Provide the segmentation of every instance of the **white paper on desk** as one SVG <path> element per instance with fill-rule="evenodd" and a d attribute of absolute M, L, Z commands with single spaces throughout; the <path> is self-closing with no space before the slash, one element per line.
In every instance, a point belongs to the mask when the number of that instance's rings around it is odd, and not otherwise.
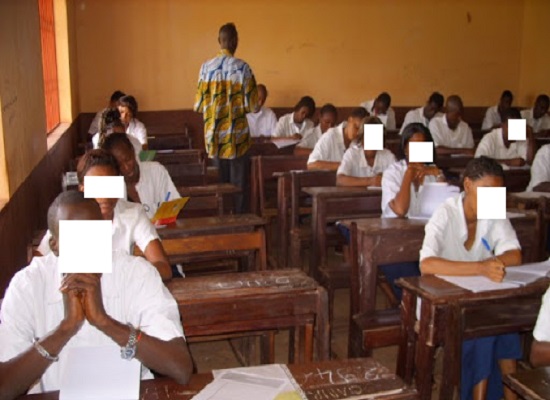
<path fill-rule="evenodd" d="M 454 276 L 436 275 L 437 277 L 455 285 L 471 291 L 475 293 L 487 291 L 501 290 L 515 288 L 521 286 L 516 283 L 506 282 L 495 282 L 483 276 Z"/>
<path fill-rule="evenodd" d="M 527 164 L 523 166 L 511 166 L 501 163 L 503 170 L 528 170 L 530 169 L 530 165 Z"/>
<path fill-rule="evenodd" d="M 419 195 L 419 207 L 418 214 L 413 215 L 412 217 L 418 219 L 429 219 L 438 207 L 445 202 L 448 198 L 453 197 L 459 194 L 460 189 L 456 186 L 441 182 L 428 182 L 423 185 Z"/>
<path fill-rule="evenodd" d="M 76 347 L 70 348 L 62 373 L 59 400 L 139 400 L 139 394 L 141 363 L 136 359 L 128 361 L 121 358 L 119 346 L 93 346 L 91 347 Z"/>
<path fill-rule="evenodd" d="M 276 140 L 273 140 L 272 142 L 278 149 L 283 148 L 291 146 L 296 144 L 300 142 L 302 140 L 294 139 L 280 139 Z"/>
<path fill-rule="evenodd" d="M 159 154 L 168 154 L 173 153 L 176 151 L 173 149 L 163 149 L 159 150 L 156 150 L 156 153 Z"/>
<path fill-rule="evenodd" d="M 507 211 L 506 214 L 506 218 L 509 219 L 520 218 L 525 217 L 525 215 L 524 213 L 510 212 Z"/>
<path fill-rule="evenodd" d="M 516 267 L 510 267 L 506 269 L 506 275 L 514 271 L 519 272 L 523 274 L 529 274 L 534 276 L 537 278 L 545 277 L 550 275 L 550 259 L 545 261 L 536 263 L 532 263 L 523 265 Z"/>
<path fill-rule="evenodd" d="M 454 153 L 452 154 L 450 154 L 450 158 L 472 158 L 472 156 L 468 154 Z"/>

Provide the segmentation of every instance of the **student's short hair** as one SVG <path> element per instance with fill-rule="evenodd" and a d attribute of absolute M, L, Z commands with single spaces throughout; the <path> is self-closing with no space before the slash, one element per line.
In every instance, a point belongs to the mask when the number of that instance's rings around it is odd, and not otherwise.
<path fill-rule="evenodd" d="M 113 92 L 110 98 L 110 101 L 113 102 L 117 102 L 123 97 L 126 95 L 125 93 L 119 90 L 117 90 Z"/>
<path fill-rule="evenodd" d="M 413 135 L 419 133 L 423 134 L 426 142 L 434 142 L 430 130 L 426 126 L 421 123 L 411 123 L 404 127 L 401 137 L 401 144 L 397 156 L 398 160 L 402 160 L 406 158 L 405 150 L 410 140 Z M 435 146 L 434 147 L 434 164 L 436 160 Z"/>
<path fill-rule="evenodd" d="M 336 107 L 332 104 L 330 103 L 326 103 L 328 104 L 324 104 L 320 110 L 320 115 L 323 115 L 329 113 L 335 115 L 337 118 L 337 111 Z"/>
<path fill-rule="evenodd" d="M 516 108 L 514 107 L 512 107 L 504 111 L 503 118 L 503 122 L 507 121 L 510 119 L 521 119 L 521 115 L 520 111 Z"/>
<path fill-rule="evenodd" d="M 486 176 L 492 176 L 499 177 L 504 179 L 504 172 L 502 166 L 495 160 L 489 157 L 485 156 L 480 156 L 482 157 L 474 158 L 469 161 L 467 165 L 463 174 L 463 179 L 468 178 L 474 181 Z"/>
<path fill-rule="evenodd" d="M 504 90 L 501 95 L 501 99 L 502 99 L 506 98 L 511 100 L 512 102 L 514 97 L 512 92 L 509 90 Z"/>
<path fill-rule="evenodd" d="M 383 92 L 379 94 L 376 99 L 375 102 L 378 101 L 382 102 L 385 106 L 389 108 L 391 104 L 391 97 L 387 92 Z"/>
<path fill-rule="evenodd" d="M 138 111 L 138 104 L 136 99 L 131 95 L 127 95 L 122 97 L 119 99 L 119 105 L 124 107 L 128 107 L 128 108 L 132 114 L 132 117 L 136 118 Z"/>
<path fill-rule="evenodd" d="M 309 109 L 309 113 L 306 118 L 311 118 L 315 112 L 316 108 L 315 102 L 313 98 L 309 96 L 303 96 L 299 101 L 294 107 L 294 111 L 298 111 L 299 109 L 303 107 L 307 107 Z"/>
<path fill-rule="evenodd" d="M 100 132 L 104 132 L 107 127 L 107 126 L 112 125 L 116 121 L 120 121 L 120 115 L 121 117 L 119 110 L 116 108 L 106 108 L 102 113 L 101 117 L 99 130 Z"/>
<path fill-rule="evenodd" d="M 93 167 L 99 166 L 103 166 L 112 168 L 116 175 L 120 175 L 120 169 L 118 164 L 116 160 L 112 154 L 103 149 L 93 149 L 85 153 L 80 159 L 77 166 L 77 175 L 79 184 L 84 184 L 84 178 L 89 170 Z"/>
<path fill-rule="evenodd" d="M 550 104 L 550 99 L 548 95 L 544 94 L 540 94 L 536 99 L 536 103 L 541 102 L 543 102 L 547 104 Z"/>
<path fill-rule="evenodd" d="M 126 133 L 113 133 L 106 137 L 103 143 L 102 148 L 103 149 L 110 153 L 114 150 L 113 149 L 121 145 L 133 152 L 134 148 L 131 142 L 128 137 Z"/>
<path fill-rule="evenodd" d="M 374 124 L 372 125 L 380 124 L 383 126 L 383 130 L 385 134 L 385 128 L 383 125 L 382 121 L 376 116 L 366 116 L 366 117 L 362 119 L 358 133 L 357 137 L 354 141 L 359 145 L 363 146 L 364 142 L 364 125 L 367 124 Z"/>
<path fill-rule="evenodd" d="M 263 90 L 265 93 L 267 99 L 268 96 L 268 92 L 266 86 L 263 84 L 258 84 L 257 87 L 258 92 L 259 90 Z"/>
<path fill-rule="evenodd" d="M 458 108 L 461 111 L 463 111 L 463 103 L 461 98 L 457 95 L 452 95 L 447 98 L 447 109 L 450 106 Z"/>
<path fill-rule="evenodd" d="M 47 220 L 48 228 L 54 237 L 58 238 L 59 224 L 59 208 L 69 205 L 75 205 L 88 203 L 91 204 L 95 204 L 96 207 L 99 207 L 98 203 L 92 198 L 85 198 L 84 193 L 76 190 L 68 190 L 60 193 L 54 200 L 50 206 L 47 213 Z"/>
<path fill-rule="evenodd" d="M 437 105 L 439 109 L 440 108 L 443 107 L 444 103 L 444 98 L 442 94 L 438 92 L 433 92 L 430 96 L 428 100 L 428 103 L 433 103 Z"/>
<path fill-rule="evenodd" d="M 227 23 L 223 25 L 222 25 L 219 30 L 219 36 L 220 38 L 224 37 L 225 39 L 234 38 L 238 36 L 237 30 L 235 24 L 233 23 Z"/>
<path fill-rule="evenodd" d="M 369 115 L 368 111 L 363 107 L 355 107 L 351 112 L 349 116 L 351 118 L 359 119 L 363 119 Z"/>

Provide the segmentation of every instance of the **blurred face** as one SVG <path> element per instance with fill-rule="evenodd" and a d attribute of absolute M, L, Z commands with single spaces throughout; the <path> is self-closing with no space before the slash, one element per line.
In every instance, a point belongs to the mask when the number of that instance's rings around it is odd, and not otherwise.
<path fill-rule="evenodd" d="M 426 104 L 423 111 L 424 117 L 430 120 L 440 111 L 440 107 L 436 104 L 432 102 Z"/>
<path fill-rule="evenodd" d="M 426 141 L 426 139 L 423 133 L 419 132 L 412 135 L 407 143 L 407 144 L 404 150 L 407 160 L 408 163 L 409 155 L 409 144 L 412 142 L 422 142 Z"/>
<path fill-rule="evenodd" d="M 447 111 L 446 115 L 447 123 L 451 130 L 455 130 L 458 126 L 461 120 L 461 112 L 459 111 L 454 110 L 452 111 Z"/>
<path fill-rule="evenodd" d="M 119 105 L 118 108 L 119 111 L 121 116 L 121 121 L 126 125 L 128 125 L 133 117 L 131 112 L 129 108 L 128 107 Z"/>
<path fill-rule="evenodd" d="M 468 201 L 473 207 L 475 212 L 477 213 L 477 187 L 500 187 L 504 186 L 504 182 L 502 178 L 497 176 L 487 175 L 475 180 L 468 178 L 464 178 L 464 187 L 465 197 L 464 201 Z"/>
<path fill-rule="evenodd" d="M 549 108 L 549 104 L 547 102 L 543 101 L 537 101 L 534 106 L 533 115 L 535 119 L 538 119 L 542 117 L 547 113 Z"/>
<path fill-rule="evenodd" d="M 386 105 L 382 102 L 378 100 L 378 101 L 375 102 L 374 109 L 376 115 L 383 115 L 387 113 L 388 107 L 387 105 Z"/>
<path fill-rule="evenodd" d="M 508 97 L 504 97 L 500 100 L 498 108 L 501 113 L 505 112 L 506 111 L 511 108 L 512 104 L 512 98 Z"/>
<path fill-rule="evenodd" d="M 352 141 L 356 139 L 360 128 L 362 119 L 358 118 L 349 117 L 344 132 L 345 135 L 348 140 Z"/>
<path fill-rule="evenodd" d="M 300 124 L 306 119 L 308 114 L 309 114 L 309 108 L 307 107 L 301 107 L 301 108 L 294 112 L 294 116 L 293 118 L 295 123 Z"/>
<path fill-rule="evenodd" d="M 319 122 L 320 128 L 322 133 L 324 133 L 329 129 L 335 126 L 336 124 L 336 115 L 330 112 L 321 115 Z"/>
<path fill-rule="evenodd" d="M 112 220 L 114 213 L 114 209 L 117 203 L 118 199 L 114 198 L 110 198 L 106 199 L 97 198 L 95 199 L 99 206 L 103 219 L 108 220 Z M 86 172 L 85 176 L 116 176 L 117 174 L 113 168 L 109 166 L 93 166 Z M 79 184 L 79 191 L 84 191 L 84 184 Z"/>
<path fill-rule="evenodd" d="M 264 89 L 258 89 L 258 103 L 255 112 L 258 112 L 265 103 L 267 95 Z"/>
<path fill-rule="evenodd" d="M 114 156 L 118 163 L 122 174 L 124 177 L 126 183 L 133 184 L 137 183 L 139 180 L 139 166 L 136 160 L 134 150 L 130 149 L 123 145 L 119 145 L 112 149 L 111 153 Z"/>

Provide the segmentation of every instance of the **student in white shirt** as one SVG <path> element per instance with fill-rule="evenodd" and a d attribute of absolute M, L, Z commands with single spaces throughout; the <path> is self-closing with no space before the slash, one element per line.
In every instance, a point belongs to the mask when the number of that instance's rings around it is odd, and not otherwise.
<path fill-rule="evenodd" d="M 496 106 L 489 107 L 486 112 L 485 116 L 482 123 L 482 130 L 490 130 L 499 128 L 503 121 L 503 117 L 505 112 L 512 107 L 513 99 L 513 95 L 511 91 L 505 90 L 501 95 L 499 102 Z"/>
<path fill-rule="evenodd" d="M 517 167 L 532 163 L 535 149 L 535 143 L 532 134 L 531 128 L 527 127 L 528 132 L 524 141 L 512 141 L 508 140 L 508 119 L 521 119 L 520 111 L 515 108 L 509 108 L 503 114 L 503 122 L 499 128 L 494 129 L 490 132 L 484 135 L 477 147 L 475 157 L 486 156 L 494 159 L 500 163 L 509 166 Z"/>
<path fill-rule="evenodd" d="M 141 203 L 147 215 L 150 219 L 154 216 L 158 208 L 163 202 L 178 199 L 181 197 L 168 172 L 164 166 L 157 162 L 139 162 L 134 153 L 130 142 L 125 134 L 113 134 L 107 137 L 102 148 L 112 154 L 116 159 L 126 183 L 127 194 L 128 200 L 137 203 Z"/>
<path fill-rule="evenodd" d="M 448 199 L 434 214 L 426 226 L 424 242 L 420 254 L 422 275 L 484 276 L 499 283 L 503 279 L 507 268 L 520 265 L 522 261 L 521 248 L 515 232 L 509 220 L 477 220 L 477 187 L 502 187 L 504 183 L 504 175 L 502 167 L 494 160 L 486 157 L 470 160 L 464 172 L 464 191 L 459 197 Z M 503 386 L 498 366 L 504 374 L 514 373 L 516 369 L 516 359 L 521 358 L 521 348 L 518 334 L 508 334 L 463 341 L 462 353 L 461 399 L 503 399 Z M 505 399 L 516 398 L 510 389 L 505 389 Z M 486 248 L 484 241 L 489 244 L 490 250 Z"/>
<path fill-rule="evenodd" d="M 102 115 L 105 110 L 101 110 L 96 113 L 87 133 L 91 136 L 99 132 L 99 128 Z M 126 95 L 121 90 L 117 90 L 112 93 L 107 108 L 117 108 L 119 99 Z"/>
<path fill-rule="evenodd" d="M 531 169 L 531 179 L 526 191 L 546 192 L 550 192 L 550 143 L 541 147 L 537 152 L 534 158 Z"/>
<path fill-rule="evenodd" d="M 118 109 L 121 115 L 121 120 L 125 126 L 127 134 L 136 138 L 141 143 L 143 151 L 147 149 L 147 131 L 145 125 L 137 119 L 138 109 L 138 104 L 135 98 L 130 94 L 119 99 Z"/>
<path fill-rule="evenodd" d="M 391 96 L 387 92 L 383 92 L 378 95 L 376 99 L 363 102 L 359 105 L 366 109 L 370 116 L 378 116 L 384 124 L 386 129 L 391 130 L 396 130 L 396 124 L 395 113 L 391 106 Z"/>
<path fill-rule="evenodd" d="M 445 155 L 452 154 L 463 154 L 474 155 L 474 141 L 472 132 L 467 123 L 462 120 L 463 106 L 461 98 L 455 94 L 447 98 L 445 115 L 439 117 L 435 117 L 430 121 L 429 128 L 433 138 L 437 154 Z"/>
<path fill-rule="evenodd" d="M 405 127 L 411 123 L 421 123 L 428 128 L 429 123 L 433 117 L 439 114 L 443 106 L 444 101 L 444 97 L 438 92 L 433 92 L 426 103 L 423 107 L 418 108 L 408 111 L 406 115 L 402 126 L 399 133 L 401 135 Z"/>
<path fill-rule="evenodd" d="M 309 157 L 307 166 L 308 170 L 326 170 L 337 171 L 346 150 L 357 136 L 362 121 L 367 115 L 366 109 L 359 107 L 352 111 L 346 122 L 344 122 L 337 126 L 328 130 L 318 141 Z"/>
<path fill-rule="evenodd" d="M 93 274 L 75 273 L 63 275 L 59 272 L 58 259 L 59 220 L 97 220 L 102 218 L 98 203 L 91 199 L 84 199 L 83 194 L 76 191 L 68 191 L 60 194 L 49 208 L 48 215 L 48 225 L 53 235 L 51 240 L 53 253 L 43 257 L 35 257 L 29 266 L 18 272 L 11 281 L 4 298 L 0 312 L 0 390 L 3 398 L 14 398 L 27 392 L 36 393 L 60 389 L 61 371 L 67 368 L 69 348 L 109 345 L 127 350 L 128 358 L 137 358 L 144 366 L 142 377 L 151 379 L 152 375 L 147 369 L 151 369 L 184 384 L 189 380 L 193 367 L 182 329 L 177 304 L 162 282 L 157 271 L 144 259 L 114 252 L 112 274 Z"/>
<path fill-rule="evenodd" d="M 550 117 L 548 114 L 550 103 L 550 98 L 546 95 L 542 94 L 538 96 L 532 109 L 524 110 L 521 112 L 522 118 L 526 119 L 527 125 L 531 126 L 535 134 L 541 132 L 550 130 Z"/>
<path fill-rule="evenodd" d="M 93 149 L 101 148 L 106 136 L 107 136 L 113 133 L 127 133 L 124 125 L 120 119 L 120 114 L 117 108 L 109 108 L 104 110 L 99 125 L 99 130 L 92 138 Z M 135 153 L 139 158 L 139 155 L 142 150 L 142 144 L 133 136 L 127 135 L 134 148 Z"/>
<path fill-rule="evenodd" d="M 313 129 L 307 132 L 296 146 L 294 154 L 297 155 L 309 155 L 322 135 L 331 128 L 335 127 L 338 119 L 336 107 L 328 102 L 320 110 L 319 115 L 319 124 Z"/>
<path fill-rule="evenodd" d="M 550 366 L 550 288 L 549 288 L 542 299 L 542 303 L 537 321 L 533 333 L 534 340 L 531 347 L 530 360 L 531 364 L 536 367 Z"/>
<path fill-rule="evenodd" d="M 294 107 L 294 111 L 283 116 L 278 121 L 275 130 L 272 136 L 274 138 L 285 138 L 302 139 L 309 131 L 314 129 L 314 125 L 311 119 L 315 112 L 316 107 L 315 102 L 310 96 L 303 96 L 300 100 Z"/>
<path fill-rule="evenodd" d="M 125 200 L 113 198 L 103 199 L 96 199 L 100 207 L 104 220 L 113 220 L 113 249 L 132 255 L 136 244 L 139 247 L 148 261 L 155 266 L 164 280 L 169 280 L 172 276 L 172 271 L 156 230 L 145 213 L 141 204 L 130 203 Z M 79 183 L 79 190 L 84 192 L 84 176 L 120 176 L 119 166 L 113 156 L 104 150 L 89 150 L 80 160 L 77 167 L 77 172 Z M 48 231 L 42 240 L 38 248 L 38 252 L 43 255 L 49 254 L 51 250 L 51 233 Z"/>
<path fill-rule="evenodd" d="M 361 123 L 357 138 L 345 152 L 342 162 L 337 171 L 337 186 L 381 186 L 382 174 L 387 167 L 396 161 L 394 154 L 390 151 L 386 149 L 380 150 L 364 150 L 364 124 L 375 124 L 382 125 L 382 122 L 376 117 L 366 117 Z"/>
<path fill-rule="evenodd" d="M 271 136 L 275 130 L 277 119 L 275 113 L 269 108 L 264 106 L 268 95 L 268 92 L 266 86 L 262 84 L 258 84 L 257 87 L 258 97 L 257 108 L 251 113 L 247 113 L 246 116 L 248 123 L 250 134 L 252 137 Z"/>

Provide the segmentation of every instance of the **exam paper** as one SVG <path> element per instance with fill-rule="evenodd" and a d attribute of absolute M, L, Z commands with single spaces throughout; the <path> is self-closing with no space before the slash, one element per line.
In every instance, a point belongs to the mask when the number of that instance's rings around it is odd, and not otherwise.
<path fill-rule="evenodd" d="M 280 149 L 281 148 L 289 147 L 293 145 L 297 144 L 301 141 L 300 140 L 294 139 L 280 139 L 276 140 L 272 140 L 272 142 L 276 147 Z"/>
<path fill-rule="evenodd" d="M 433 214 L 438 207 L 445 202 L 448 198 L 453 197 L 459 194 L 460 190 L 457 186 L 450 185 L 442 182 L 428 182 L 423 185 L 419 195 L 419 209 L 418 213 L 408 217 L 414 219 L 430 219 Z"/>
<path fill-rule="evenodd" d="M 471 291 L 475 293 L 487 291 L 501 290 L 515 288 L 519 287 L 520 285 L 516 283 L 503 281 L 504 282 L 495 282 L 483 276 L 455 276 L 435 275 L 438 277 L 455 285 Z"/>

